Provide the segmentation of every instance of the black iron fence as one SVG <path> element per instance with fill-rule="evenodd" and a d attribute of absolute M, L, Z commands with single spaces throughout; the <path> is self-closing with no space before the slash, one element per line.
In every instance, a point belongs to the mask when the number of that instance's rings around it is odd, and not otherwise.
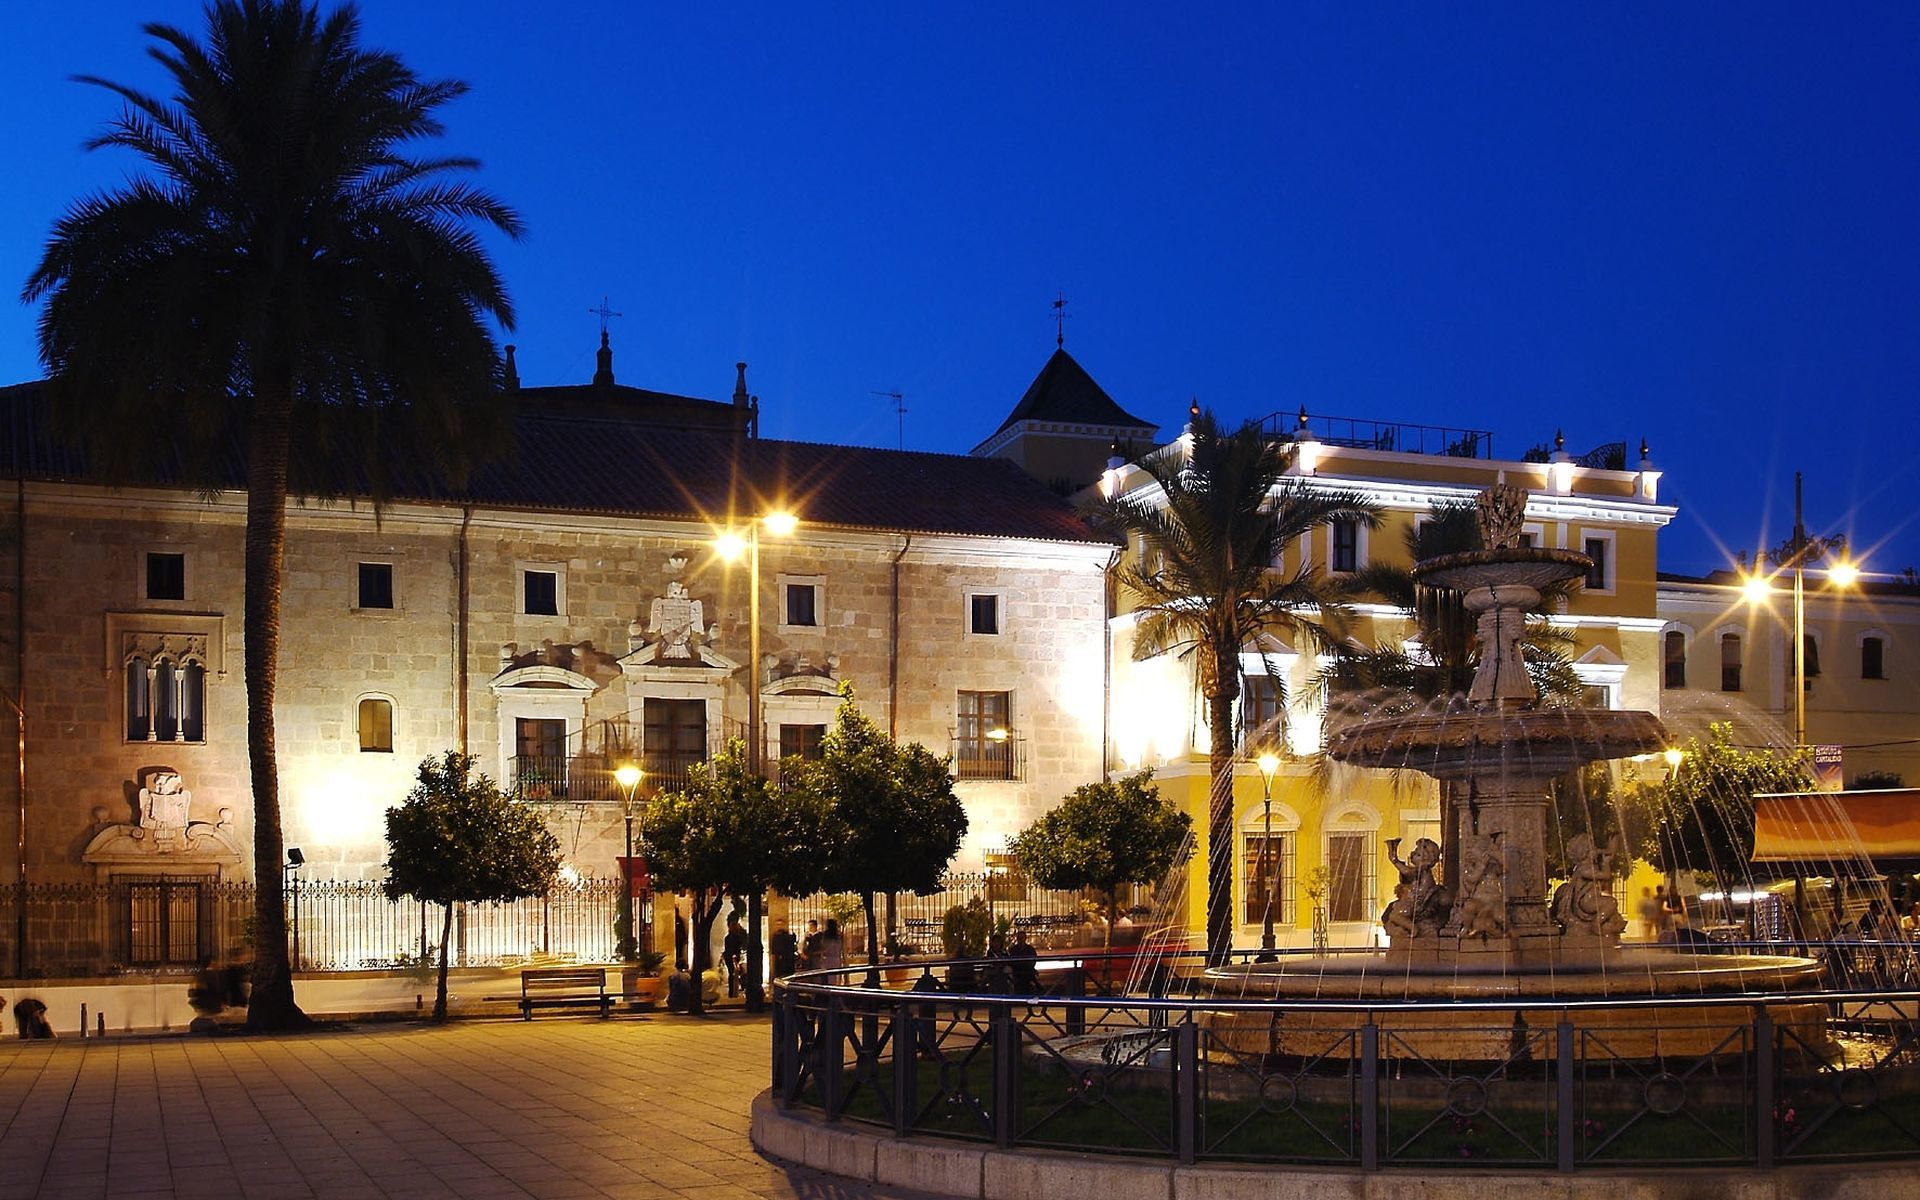
<path fill-rule="evenodd" d="M 1009 935 L 1014 929 L 1025 932 L 1030 943 L 1040 948 L 1056 948 L 1097 943 L 1104 939 L 1096 921 L 1101 919 L 1087 893 L 1043 889 L 1015 870 L 951 874 L 943 878 L 941 891 L 924 896 L 901 892 L 894 896 L 893 925 L 899 951 L 908 956 L 930 956 L 943 954 L 941 935 L 946 913 L 955 905 L 964 906 L 977 899 L 986 906 L 991 929 L 1004 923 Z M 835 917 L 840 921 L 848 955 L 864 952 L 866 931 L 857 896 L 817 894 L 790 902 L 789 926 L 797 932 L 804 931 L 807 921 Z M 1122 897 L 1122 919 L 1130 924 L 1146 920 L 1151 889 L 1135 887 Z M 876 897 L 876 921 L 883 930 L 888 927 L 885 895 Z"/>
<path fill-rule="evenodd" d="M 96 884 L 50 884 L 0 889 L 0 976 L 16 971 L 18 915 L 24 903 L 26 917 L 25 974 L 31 977 L 88 977 L 133 972 L 191 971 L 200 965 L 247 958 L 252 954 L 255 894 L 252 884 L 159 878 Z M 311 881 L 294 879 L 287 892 L 289 947 L 297 970 L 322 972 L 407 967 L 437 954 L 444 917 L 443 909 L 411 900 L 389 901 L 377 881 Z M 590 878 L 540 897 L 507 904 L 455 906 L 449 960 L 456 966 L 508 965 L 532 959 L 608 962 L 614 959 L 621 886 L 618 880 Z"/>
<path fill-rule="evenodd" d="M 1588 1170 L 1646 1166 L 1760 1167 L 1920 1157 L 1920 990 L 1873 990 L 1634 998 L 1630 1002 L 1580 999 L 1390 1000 L 1355 1002 L 1081 994 L 1086 960 L 1042 960 L 1027 987 L 950 993 L 862 988 L 860 970 L 804 974 L 776 984 L 772 1071 L 778 1102 L 902 1135 L 935 1135 L 1005 1148 L 1044 1147 L 1191 1162 L 1270 1162 L 1360 1168 Z M 1160 955 L 1147 978 L 1176 979 L 1190 964 Z M 930 964 L 928 975 L 947 979 L 947 964 Z"/>

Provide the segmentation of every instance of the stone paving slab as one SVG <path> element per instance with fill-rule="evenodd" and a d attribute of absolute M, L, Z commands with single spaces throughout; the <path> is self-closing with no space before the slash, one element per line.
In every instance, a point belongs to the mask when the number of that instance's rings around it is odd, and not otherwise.
<path fill-rule="evenodd" d="M 458 1022 L 449 1026 L 375 1025 L 276 1038 L 241 1035 L 132 1037 L 44 1042 L 0 1041 L 0 1200 L 97 1197 L 317 1200 L 334 1198 L 693 1197 L 703 1200 L 923 1200 L 914 1190 L 854 1182 L 762 1158 L 748 1142 L 749 1105 L 769 1080 L 767 1020 L 726 1014 L 697 1018 L 667 1016 Z"/>

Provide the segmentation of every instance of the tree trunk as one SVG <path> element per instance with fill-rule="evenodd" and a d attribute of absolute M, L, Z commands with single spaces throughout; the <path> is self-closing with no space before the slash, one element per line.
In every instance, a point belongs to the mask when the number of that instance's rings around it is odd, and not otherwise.
<path fill-rule="evenodd" d="M 712 926 L 722 907 L 724 893 L 716 888 L 709 902 L 705 890 L 693 892 L 693 944 L 691 956 L 693 986 L 689 1000 L 688 1015 L 701 1015 L 705 1012 L 703 992 L 704 975 L 712 966 L 711 943 Z"/>
<path fill-rule="evenodd" d="M 754 1014 L 765 1010 L 764 957 L 761 936 L 763 893 L 756 889 L 748 896 L 748 926 L 746 1011 Z"/>
<path fill-rule="evenodd" d="M 278 788 L 274 711 L 285 544 L 285 516 L 292 395 L 291 379 L 281 381 L 278 396 L 256 402 L 249 445 L 244 564 L 244 676 L 246 691 L 249 768 L 254 810 L 255 958 L 247 1027 L 258 1030 L 296 1029 L 310 1023 L 295 1002 L 288 951 L 284 888 L 284 848 Z"/>
<path fill-rule="evenodd" d="M 1233 716 L 1234 692 L 1218 689 L 1207 696 L 1210 732 L 1210 793 L 1208 819 L 1208 891 L 1207 904 L 1208 962 L 1215 967 L 1227 963 L 1234 941 L 1233 884 L 1234 875 L 1233 778 L 1234 739 Z"/>
<path fill-rule="evenodd" d="M 452 902 L 444 904 L 445 912 L 440 950 L 436 1001 L 432 1018 L 434 1024 L 444 1023 L 447 1018 L 447 985 L 448 981 L 450 936 L 453 920 L 454 906 Z"/>
<path fill-rule="evenodd" d="M 880 987 L 878 933 L 876 929 L 875 912 L 875 893 L 871 890 L 863 890 L 861 894 L 867 933 L 869 970 L 867 984 L 871 989 Z"/>

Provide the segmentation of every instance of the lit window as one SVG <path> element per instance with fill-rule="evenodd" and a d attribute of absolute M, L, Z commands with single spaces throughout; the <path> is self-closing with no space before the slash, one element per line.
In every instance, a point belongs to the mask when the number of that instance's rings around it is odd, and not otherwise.
<path fill-rule="evenodd" d="M 360 700 L 358 707 L 359 748 L 361 752 L 389 753 L 393 752 L 393 706 L 389 700 L 371 697 Z"/>
<path fill-rule="evenodd" d="M 955 738 L 955 765 L 957 777 L 961 779 L 1014 779 L 1014 739 L 1009 724 L 1010 692 L 962 691 L 958 693 L 957 724 Z"/>
<path fill-rule="evenodd" d="M 1000 596 L 993 594 L 974 594 L 969 597 L 969 632 L 978 635 L 997 635 L 1000 631 Z"/>
<path fill-rule="evenodd" d="M 1257 738 L 1264 742 L 1271 741 L 1277 734 L 1280 711 L 1280 681 L 1266 675 L 1249 675 L 1244 680 L 1242 696 L 1243 728 L 1244 735 Z"/>
<path fill-rule="evenodd" d="M 146 555 L 146 598 L 150 600 L 166 600 L 177 601 L 185 599 L 185 555 L 181 553 L 152 552 Z"/>
<path fill-rule="evenodd" d="M 1737 692 L 1742 690 L 1742 649 L 1740 636 L 1730 633 L 1722 636 L 1720 641 L 1721 655 L 1721 691 Z"/>
<path fill-rule="evenodd" d="M 357 607 L 363 609 L 394 609 L 393 570 L 392 564 L 361 562 L 358 567 Z"/>
<path fill-rule="evenodd" d="M 1686 634 L 1676 630 L 1667 632 L 1664 637 L 1664 687 L 1668 689 L 1682 689 L 1686 687 Z"/>
<path fill-rule="evenodd" d="M 1861 679 L 1882 680 L 1886 678 L 1885 669 L 1885 641 L 1878 637 L 1868 636 L 1861 640 Z"/>

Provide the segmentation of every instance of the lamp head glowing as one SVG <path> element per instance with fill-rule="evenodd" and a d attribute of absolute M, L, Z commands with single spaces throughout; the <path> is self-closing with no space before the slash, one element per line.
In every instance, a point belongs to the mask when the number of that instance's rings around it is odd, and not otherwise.
<path fill-rule="evenodd" d="M 1271 779 L 1277 770 L 1281 760 L 1278 756 L 1269 751 L 1259 755 L 1256 761 L 1259 769 L 1266 778 Z"/>
<path fill-rule="evenodd" d="M 622 764 L 615 769 L 614 776 L 617 783 L 624 789 L 630 792 L 637 787 L 643 776 L 643 772 L 641 768 L 631 762 Z"/>
<path fill-rule="evenodd" d="M 1669 748 L 1663 752 L 1662 756 L 1670 769 L 1677 769 L 1684 758 L 1684 751 L 1677 748 Z"/>
<path fill-rule="evenodd" d="M 799 519 L 795 514 L 784 510 L 777 510 L 766 514 L 761 520 L 767 532 L 775 536 L 784 537 L 792 535 L 798 527 Z"/>
<path fill-rule="evenodd" d="M 1771 578 L 1757 573 L 1747 576 L 1742 583 L 1742 593 L 1749 603 L 1760 603 L 1765 601 L 1771 593 Z"/>
<path fill-rule="evenodd" d="M 986 731 L 985 736 L 988 740 L 998 743 L 1007 741 L 1010 736 L 1009 730 L 1003 728 L 994 728 Z"/>
<path fill-rule="evenodd" d="M 1851 587 L 1857 582 L 1860 574 L 1858 566 L 1850 561 L 1843 560 L 1836 563 L 1829 568 L 1828 575 L 1830 582 L 1841 587 Z"/>
<path fill-rule="evenodd" d="M 713 545 L 716 554 L 725 561 L 736 561 L 746 552 L 748 544 L 746 539 L 733 530 L 726 530 L 717 535 L 714 540 Z"/>

